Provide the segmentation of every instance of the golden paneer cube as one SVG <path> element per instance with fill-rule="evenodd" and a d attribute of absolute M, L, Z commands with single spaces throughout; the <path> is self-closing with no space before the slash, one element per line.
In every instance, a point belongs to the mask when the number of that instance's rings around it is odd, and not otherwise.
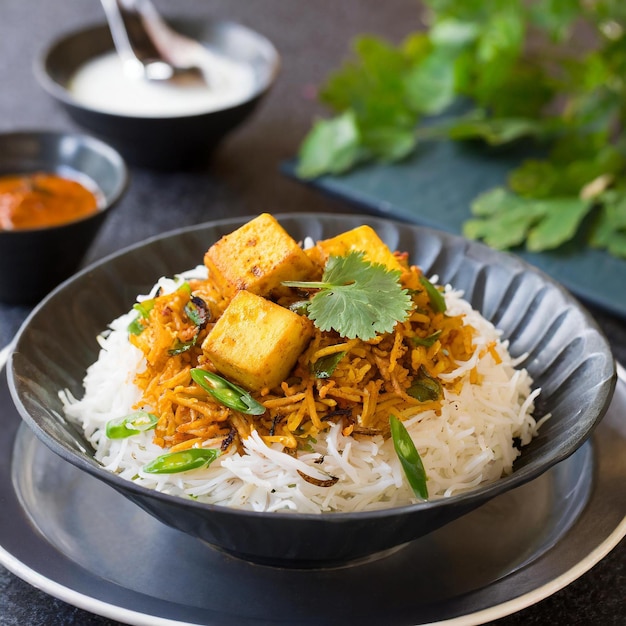
<path fill-rule="evenodd" d="M 313 280 L 320 272 L 298 244 L 271 215 L 264 213 L 253 219 L 238 229 L 223 237 L 208 249 L 203 260 L 213 279 L 226 297 L 232 297 L 238 290 L 246 290 L 252 293 L 264 296 L 281 294 L 281 282 L 288 280 Z"/>
<path fill-rule="evenodd" d="M 204 352 L 223 376 L 249 390 L 255 391 L 276 386 L 286 379 L 313 334 L 312 321 L 248 291 L 239 291 L 230 303 L 205 340 L 202 346 Z"/>
<path fill-rule="evenodd" d="M 352 251 L 361 251 L 365 253 L 364 258 L 372 263 L 384 264 L 390 270 L 403 270 L 402 266 L 393 253 L 370 226 L 363 225 L 329 239 L 319 241 L 309 254 L 311 258 L 325 264 L 329 256 L 345 256 Z"/>

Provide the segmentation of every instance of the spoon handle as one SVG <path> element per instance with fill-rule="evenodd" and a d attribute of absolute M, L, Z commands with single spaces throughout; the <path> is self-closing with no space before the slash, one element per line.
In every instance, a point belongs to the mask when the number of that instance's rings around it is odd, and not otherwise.
<path fill-rule="evenodd" d="M 148 31 L 148 26 L 142 7 L 133 0 L 101 0 L 107 19 L 115 47 L 122 61 L 125 70 L 129 75 L 151 79 L 162 80 L 171 78 L 174 73 L 174 68 L 164 60 Z"/>
<path fill-rule="evenodd" d="M 2 370 L 7 362 L 10 355 L 14 348 L 14 340 L 9 343 L 0 350 L 0 371 Z"/>

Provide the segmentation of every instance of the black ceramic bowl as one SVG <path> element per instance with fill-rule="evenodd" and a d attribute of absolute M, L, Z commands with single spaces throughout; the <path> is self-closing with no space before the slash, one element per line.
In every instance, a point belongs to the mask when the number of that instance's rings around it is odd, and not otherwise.
<path fill-rule="evenodd" d="M 86 367 L 98 357 L 96 337 L 112 319 L 130 309 L 137 293 L 145 293 L 160 275 L 170 275 L 195 266 L 212 243 L 241 224 L 245 220 L 228 220 L 190 228 L 155 238 L 111 257 L 80 273 L 44 300 L 23 325 L 8 370 L 10 390 L 22 417 L 46 444 L 65 459 L 109 484 L 160 520 L 232 554 L 260 563 L 304 567 L 342 564 L 382 552 L 418 538 L 468 512 L 496 496 L 532 480 L 579 448 L 605 413 L 615 385 L 616 371 L 610 348 L 593 320 L 563 288 L 515 257 L 448 234 L 371 217 L 345 216 L 285 215 L 278 218 L 295 239 L 328 237 L 368 222 L 392 248 L 408 251 L 413 262 L 420 264 L 426 272 L 439 274 L 440 281 L 464 290 L 468 300 L 501 329 L 513 355 L 528 354 L 523 363 L 542 390 L 536 413 L 553 413 L 536 438 L 524 448 L 510 476 L 462 495 L 374 512 L 326 514 L 260 513 L 215 506 L 167 495 L 143 488 L 103 469 L 76 429 L 65 421 L 57 392 L 67 387 L 77 397 L 82 396 L 82 380 Z"/>
<path fill-rule="evenodd" d="M 82 179 L 86 178 L 96 187 L 101 200 L 100 210 L 90 216 L 57 226 L 36 229 L 0 230 L 0 301 L 11 304 L 33 304 L 76 270 L 109 212 L 127 188 L 128 174 L 124 160 L 114 149 L 97 139 L 77 134 L 42 131 L 25 131 L 0 134 L 0 175 L 24 174 L 42 171 Z"/>
<path fill-rule="evenodd" d="M 180 32 L 194 38 L 227 58 L 251 65 L 254 72 L 254 87 L 245 101 L 227 108 L 183 116 L 145 117 L 112 113 L 85 106 L 68 90 L 68 86 L 77 69 L 93 58 L 113 50 L 113 41 L 107 24 L 98 25 L 66 35 L 52 43 L 35 62 L 35 74 L 39 82 L 49 94 L 62 103 L 75 121 L 115 146 L 131 164 L 156 169 L 185 169 L 204 163 L 221 140 L 248 117 L 267 93 L 277 77 L 280 62 L 279 55 L 271 42 L 261 35 L 235 22 L 210 22 L 200 20 L 173 22 L 173 26 Z"/>

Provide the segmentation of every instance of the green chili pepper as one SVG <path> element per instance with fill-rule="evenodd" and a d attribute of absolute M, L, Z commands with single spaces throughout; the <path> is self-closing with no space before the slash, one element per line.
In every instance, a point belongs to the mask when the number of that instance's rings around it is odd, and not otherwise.
<path fill-rule="evenodd" d="M 123 417 L 110 420 L 106 423 L 106 436 L 110 439 L 120 439 L 129 437 L 151 429 L 155 428 L 159 418 L 154 414 L 144 411 L 138 411 Z"/>
<path fill-rule="evenodd" d="M 192 379 L 219 402 L 227 407 L 240 412 L 253 415 L 262 415 L 267 409 L 252 397 L 248 391 L 228 381 L 220 376 L 201 368 L 193 368 L 191 372 Z"/>
<path fill-rule="evenodd" d="M 426 337 L 415 336 L 410 339 L 416 345 L 427 347 L 432 347 L 439 338 L 442 332 L 443 331 L 439 330 Z"/>
<path fill-rule="evenodd" d="M 141 302 L 135 303 L 132 308 L 139 313 L 142 318 L 147 319 L 155 304 L 155 299 L 151 299 Z"/>
<path fill-rule="evenodd" d="M 138 313 L 137 317 L 129 324 L 127 329 L 129 333 L 136 335 L 141 334 L 145 329 L 145 325 L 143 321 L 148 319 L 151 311 L 154 307 L 155 302 L 154 298 L 141 302 L 133 304 L 133 309 Z"/>
<path fill-rule="evenodd" d="M 447 307 L 445 300 L 442 294 L 427 278 L 422 275 L 420 278 L 420 282 L 425 289 L 429 298 L 431 306 L 435 312 L 445 312 Z"/>
<path fill-rule="evenodd" d="M 396 453 L 400 461 L 410 486 L 417 497 L 424 500 L 428 500 L 427 476 L 422 461 L 413 441 L 405 427 L 399 419 L 393 415 L 390 415 L 390 425 L 392 438 Z"/>
<path fill-rule="evenodd" d="M 164 474 L 177 473 L 201 468 L 210 465 L 220 454 L 219 450 L 212 448 L 191 448 L 186 450 L 165 454 L 158 457 L 143 467 L 143 471 L 147 473 L 158 474 Z"/>
<path fill-rule="evenodd" d="M 321 358 L 311 365 L 311 371 L 315 378 L 322 379 L 328 378 L 332 375 L 340 361 L 345 356 L 346 352 L 337 352 Z"/>
<path fill-rule="evenodd" d="M 177 291 L 182 291 L 191 294 L 192 290 L 191 291 L 191 286 L 187 281 L 183 281 L 177 289 Z"/>
<path fill-rule="evenodd" d="M 142 318 L 139 316 L 132 321 L 128 325 L 127 329 L 130 334 L 136 335 L 140 335 L 144 331 L 146 327 L 144 323 L 142 322 Z"/>

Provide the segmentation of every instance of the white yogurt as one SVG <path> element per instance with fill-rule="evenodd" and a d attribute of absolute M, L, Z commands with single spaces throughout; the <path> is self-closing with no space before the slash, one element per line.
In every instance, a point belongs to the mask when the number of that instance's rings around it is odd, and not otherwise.
<path fill-rule="evenodd" d="M 251 65 L 216 55 L 214 70 L 218 79 L 214 87 L 207 85 L 204 81 L 189 75 L 182 75 L 166 81 L 151 81 L 130 76 L 125 72 L 119 55 L 114 51 L 92 59 L 79 68 L 72 78 L 68 87 L 75 100 L 84 106 L 100 111 L 136 117 L 174 117 L 199 114 L 230 107 L 245 101 L 252 95 L 256 85 L 254 69 Z"/>

